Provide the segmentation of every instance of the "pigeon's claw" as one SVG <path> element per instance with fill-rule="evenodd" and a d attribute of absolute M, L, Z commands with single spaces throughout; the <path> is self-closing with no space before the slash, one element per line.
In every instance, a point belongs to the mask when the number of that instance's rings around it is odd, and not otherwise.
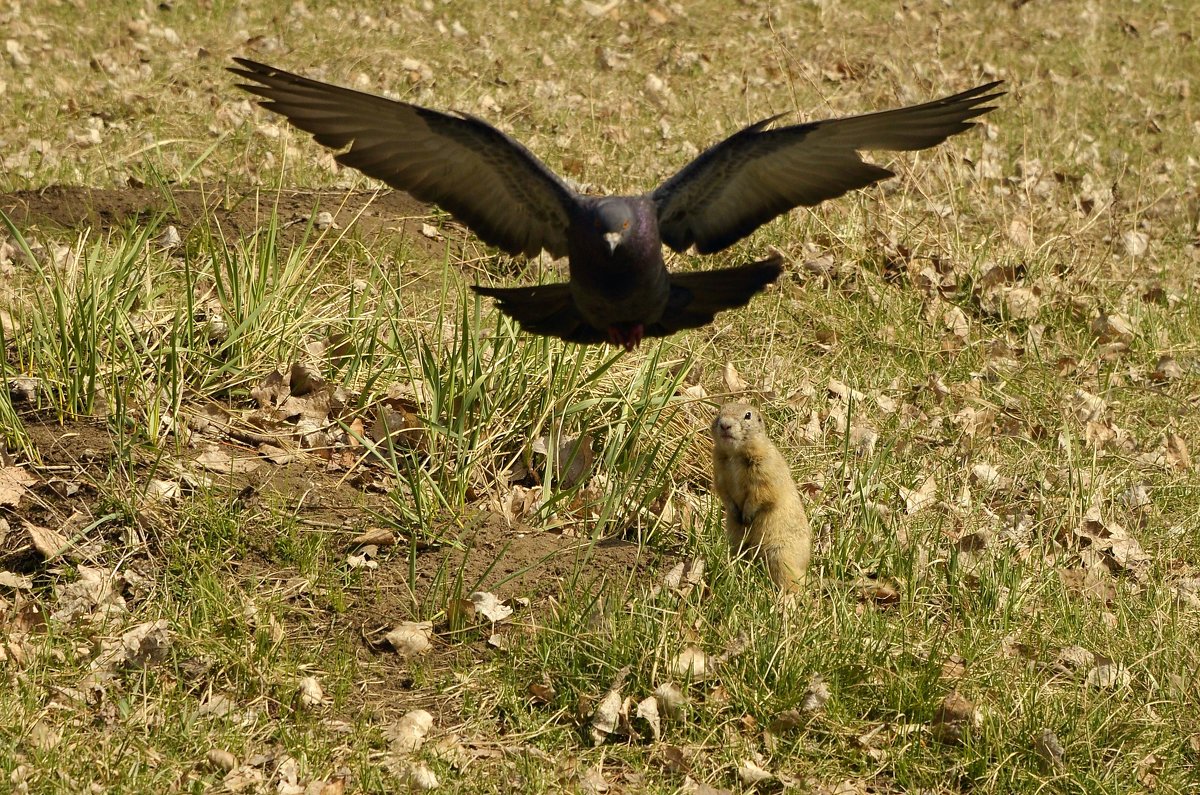
<path fill-rule="evenodd" d="M 630 325 L 625 329 L 615 324 L 608 327 L 608 340 L 610 344 L 624 348 L 626 352 L 630 352 L 637 348 L 644 336 L 645 330 L 643 323 Z"/>

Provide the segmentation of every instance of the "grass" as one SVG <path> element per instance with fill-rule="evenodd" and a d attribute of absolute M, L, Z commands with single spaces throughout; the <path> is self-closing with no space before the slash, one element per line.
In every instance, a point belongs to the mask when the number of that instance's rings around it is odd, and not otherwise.
<path fill-rule="evenodd" d="M 1178 445 L 1196 447 L 1197 229 L 1193 127 L 1199 115 L 1185 76 L 1200 71 L 1193 14 L 1141 4 L 725 4 L 706 3 L 433 5 L 217 4 L 210 10 L 118 3 L 88 13 L 36 2 L 4 19 L 18 48 L 0 66 L 0 184 L 11 263 L 0 256 L 2 378 L 34 378 L 34 400 L 0 396 L 0 425 L 12 463 L 38 478 L 19 504 L 0 507 L 0 568 L 30 585 L 0 584 L 0 766 L 15 792 L 293 790 L 332 781 L 365 793 L 406 788 L 413 763 L 428 765 L 446 792 L 549 792 L 608 783 L 614 791 L 687 792 L 687 779 L 749 792 L 737 773 L 749 759 L 802 792 L 1190 792 L 1197 777 L 1200 614 L 1184 592 L 1200 570 L 1195 472 Z M 563 174 L 614 192 L 648 189 L 721 135 L 778 111 L 816 118 L 918 101 L 1002 76 L 1009 92 L 981 131 L 894 161 L 897 180 L 771 223 L 727 255 L 672 258 L 683 269 L 744 261 L 776 245 L 794 264 L 778 288 L 713 325 L 623 354 L 527 338 L 464 286 L 557 279 L 551 266 L 499 258 L 434 210 L 373 224 L 326 194 L 298 219 L 283 192 L 370 188 L 309 141 L 252 108 L 221 69 L 240 54 L 329 80 L 479 114 L 514 134 Z M 817 537 L 814 593 L 785 611 L 760 570 L 729 561 L 708 487 L 707 422 L 727 392 L 726 364 L 739 372 L 804 488 Z M 23 191 L 61 183 L 162 197 L 167 214 L 65 226 L 22 214 Z M 687 690 L 682 717 L 663 720 L 661 739 L 591 741 L 591 716 L 612 687 L 635 705 L 668 681 Z M 380 629 L 425 619 L 434 625 L 433 652 L 406 660 L 379 645 Z M 163 619 L 168 642 L 162 659 L 110 658 L 131 629 Z M 436 719 L 426 747 L 408 756 L 391 739 L 400 715 L 420 707 Z M 284 372 L 302 419 L 281 420 L 254 395 L 272 371 Z M 477 589 L 531 600 L 495 626 L 462 604 Z M 938 713 L 953 692 L 977 707 L 960 742 L 949 742 Z M 660 586 L 663 573 L 684 557 L 705 562 L 702 583 L 686 592 Z M 210 448 L 260 461 L 252 473 L 204 470 L 192 461 Z M 717 660 L 714 676 L 689 683 L 671 665 L 690 646 Z M 399 541 L 350 566 L 350 537 L 386 529 Z M 48 560 L 34 550 L 28 524 L 61 532 L 72 546 Z M 1122 530 L 1138 542 L 1146 561 L 1127 568 L 1103 551 Z M 416 419 L 418 429 L 386 442 L 374 427 L 384 409 Z M 185 225 L 183 193 L 196 187 L 218 197 Z M 910 513 L 903 494 L 933 478 L 935 505 Z M 796 714 L 818 675 L 831 693 L 822 709 Z M 264 438 L 302 458 L 279 466 L 257 454 Z M 304 706 L 298 684 L 311 675 L 325 691 L 321 704 Z M 1038 753 L 1046 729 L 1063 745 L 1061 764 Z M 1127 320 L 1129 334 L 1105 333 L 1102 312 Z M 570 472 L 584 446 L 593 460 L 580 483 Z M 1078 645 L 1094 657 L 1076 670 L 1062 661 Z M 233 772 L 209 760 L 210 748 L 233 753 Z M 318 228 L 317 209 L 336 211 L 340 227 Z M 161 244 L 166 223 L 179 223 L 180 246 Z M 317 386 L 300 395 L 297 360 Z M 1123 669 L 1115 688 L 1087 682 Z M 429 223 L 444 241 L 411 232 Z"/>

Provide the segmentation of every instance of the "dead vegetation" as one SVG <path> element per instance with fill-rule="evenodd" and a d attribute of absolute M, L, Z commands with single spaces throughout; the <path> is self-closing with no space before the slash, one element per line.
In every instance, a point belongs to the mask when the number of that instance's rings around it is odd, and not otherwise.
<path fill-rule="evenodd" d="M 1196 23 L 1188 8 L 1136 3 L 698 4 L 581 2 L 522 4 L 110 4 L 81 16 L 75 3 L 14 3 L 0 10 L 0 190 L 0 341 L 4 346 L 0 491 L 0 769 L 14 791 L 339 793 L 401 790 L 626 792 L 1190 791 L 1200 762 L 1200 525 L 1194 468 L 1200 243 Z M 526 338 L 465 294 L 464 284 L 504 273 L 532 282 L 562 265 L 496 257 L 444 215 L 371 185 L 240 96 L 222 70 L 231 55 L 251 55 L 325 79 L 479 114 L 509 130 L 570 178 L 612 191 L 642 190 L 730 131 L 778 111 L 811 118 L 907 104 L 1000 77 L 1011 93 L 974 135 L 893 163 L 898 179 L 763 228 L 724 258 L 737 264 L 776 246 L 790 261 L 779 288 L 717 324 L 625 355 Z M 782 610 L 761 571 L 729 564 L 708 482 L 707 422 L 728 393 L 756 401 L 803 488 L 815 532 L 812 597 Z"/>

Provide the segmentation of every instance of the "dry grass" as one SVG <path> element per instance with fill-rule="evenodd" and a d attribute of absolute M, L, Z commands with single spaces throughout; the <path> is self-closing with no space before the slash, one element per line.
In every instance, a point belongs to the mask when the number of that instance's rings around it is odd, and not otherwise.
<path fill-rule="evenodd" d="M 1200 437 L 1196 402 L 1200 225 L 1197 21 L 1190 8 L 1138 3 L 641 3 L 598 3 L 113 4 L 29 3 L 0 11 L 8 46 L 0 56 L 0 208 L 19 209 L 17 191 L 55 185 L 215 189 L 223 209 L 247 207 L 246 188 L 332 188 L 371 187 L 233 89 L 228 57 L 242 54 L 319 78 L 483 116 L 522 140 L 558 172 L 606 191 L 645 191 L 731 130 L 777 112 L 813 118 L 907 104 L 1003 77 L 1009 93 L 977 132 L 894 162 L 897 180 L 776 221 L 716 260 L 742 263 L 776 245 L 794 264 L 780 288 L 705 328 L 620 356 L 522 337 L 463 292 L 470 281 L 533 279 L 546 267 L 499 259 L 441 215 L 420 213 L 448 242 L 388 230 L 367 240 L 354 225 L 304 235 L 283 216 L 235 233 L 208 214 L 166 250 L 150 220 L 83 231 L 23 220 L 0 259 L 6 378 L 37 377 L 38 401 L 0 400 L 14 470 L 33 477 L 19 504 L 0 500 L 0 768 L 16 791 L 394 791 L 424 764 L 448 791 L 695 791 L 693 782 L 749 791 L 747 760 L 806 792 L 1189 792 L 1198 774 L 1200 503 L 1188 450 Z M 791 614 L 778 610 L 761 572 L 728 563 L 706 487 L 708 395 L 719 397 L 741 378 L 810 495 L 822 588 Z M 204 483 L 196 455 L 214 440 L 238 440 L 248 458 L 265 430 L 299 445 L 293 424 L 257 425 L 251 391 L 272 368 L 315 356 L 321 377 L 346 391 L 333 460 L 277 465 Z M 690 645 L 719 660 L 715 677 L 690 683 L 683 719 L 664 721 L 661 740 L 592 742 L 592 716 L 611 688 L 637 702 L 677 675 L 671 663 Z M 386 398 L 391 411 L 419 413 L 429 429 L 424 453 L 351 442 L 371 429 Z M 506 649 L 493 649 L 460 600 L 478 585 L 534 600 L 496 628 Z M 531 443 L 589 433 L 595 458 L 587 481 L 568 487 Z M 509 542 L 561 552 L 574 532 L 591 557 L 534 586 L 541 549 L 510 572 L 491 564 Z M 380 646 L 375 630 L 426 618 L 434 623 L 435 653 L 405 661 Z M 390 528 L 402 543 L 353 568 L 345 539 L 369 526 Z M 660 569 L 687 555 L 707 563 L 701 588 L 655 591 Z M 424 749 L 410 755 L 396 738 L 401 715 L 419 707 L 436 718 Z M 40 527 L 72 542 L 61 556 L 33 548 Z M 832 695 L 819 710 L 802 710 L 818 674 Z M 625 539 L 633 553 L 588 544 L 593 535 Z M 307 704 L 299 689 L 311 676 L 325 697 Z M 495 511 L 515 524 L 489 537 Z M 182 496 L 164 500 L 159 483 L 183 485 Z M 1063 745 L 1061 760 L 1046 750 L 1046 732 Z M 956 693 L 972 706 L 947 717 Z"/>

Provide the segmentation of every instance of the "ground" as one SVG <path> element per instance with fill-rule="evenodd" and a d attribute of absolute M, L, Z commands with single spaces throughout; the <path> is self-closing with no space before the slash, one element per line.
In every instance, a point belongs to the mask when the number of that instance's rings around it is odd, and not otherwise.
<path fill-rule="evenodd" d="M 1195 485 L 1200 190 L 1197 21 L 1189 8 L 1132 2 L 698 3 L 113 3 L 100 7 L 42 0 L 0 8 L 0 324 L 0 437 L 0 772 L 16 792 L 560 792 L 1192 792 L 1200 772 L 1200 504 Z M 499 256 L 448 215 L 337 166 L 330 154 L 254 105 L 224 69 L 237 54 L 356 88 L 486 117 L 589 192 L 649 190 L 721 136 L 778 112 L 800 120 L 897 107 L 1002 78 L 1007 93 L 977 128 L 925 153 L 867 153 L 897 178 L 771 223 L 718 256 L 670 255 L 672 269 L 708 268 L 783 253 L 788 269 L 776 287 L 711 325 L 627 352 L 529 338 L 465 288 L 562 279 L 564 263 Z M 816 535 L 812 590 L 796 601 L 778 599 L 763 571 L 729 557 L 709 482 L 707 427 L 718 403 L 734 397 L 757 403 L 802 488 Z"/>

